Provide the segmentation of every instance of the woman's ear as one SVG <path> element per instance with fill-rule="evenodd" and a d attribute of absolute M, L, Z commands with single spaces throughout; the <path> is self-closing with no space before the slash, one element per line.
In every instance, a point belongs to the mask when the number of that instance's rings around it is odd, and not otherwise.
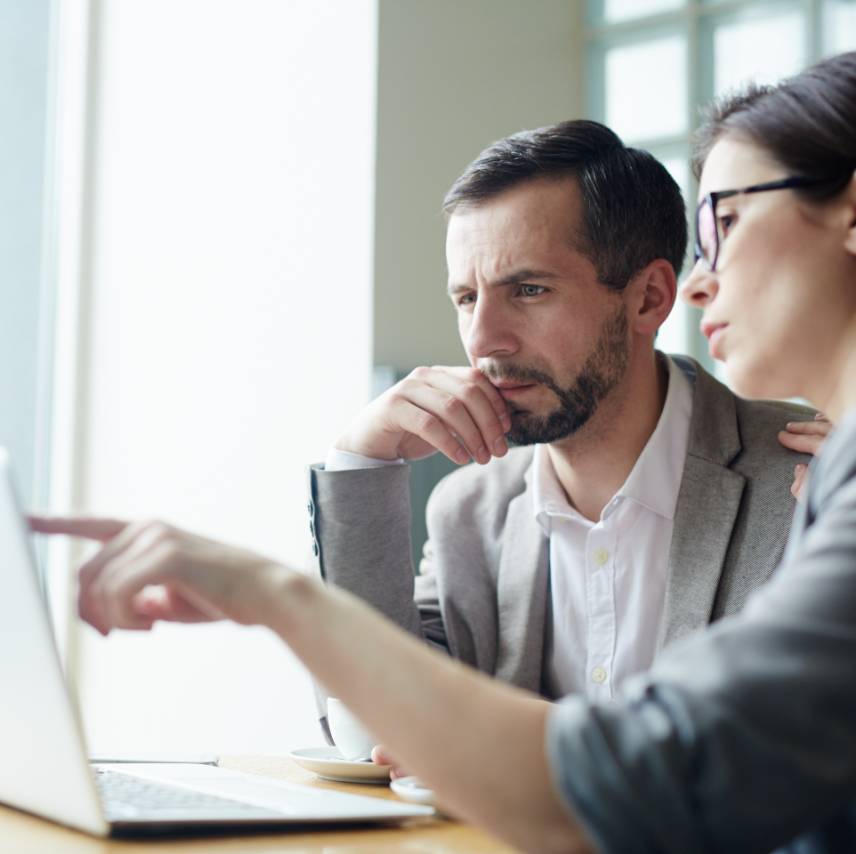
<path fill-rule="evenodd" d="M 855 169 L 845 190 L 847 202 L 847 215 L 849 219 L 848 228 L 845 239 L 845 249 L 856 258 L 856 171 Z"/>

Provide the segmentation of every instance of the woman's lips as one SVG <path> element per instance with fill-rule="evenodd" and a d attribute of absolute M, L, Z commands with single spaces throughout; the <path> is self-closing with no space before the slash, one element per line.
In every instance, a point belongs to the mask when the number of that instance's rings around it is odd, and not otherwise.
<path fill-rule="evenodd" d="M 722 344 L 722 340 L 728 324 L 724 323 L 702 323 L 701 330 L 709 342 L 709 349 L 710 355 L 714 358 L 723 360 Z"/>

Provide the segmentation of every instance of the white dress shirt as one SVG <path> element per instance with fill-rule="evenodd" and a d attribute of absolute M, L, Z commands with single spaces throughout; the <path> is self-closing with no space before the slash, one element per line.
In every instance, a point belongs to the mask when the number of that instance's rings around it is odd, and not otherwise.
<path fill-rule="evenodd" d="M 533 493 L 535 518 L 549 538 L 550 614 L 546 656 L 546 687 L 556 696 L 582 691 L 593 699 L 610 699 L 616 686 L 625 678 L 650 666 L 654 658 L 662 619 L 674 514 L 685 460 L 692 407 L 692 389 L 689 381 L 672 359 L 667 359 L 669 372 L 667 396 L 658 424 L 623 486 L 608 503 L 596 523 L 585 518 L 570 505 L 558 481 L 546 446 L 537 445 L 533 456 Z M 331 448 L 325 461 L 329 471 L 403 464 L 404 460 L 384 461 Z"/>
<path fill-rule="evenodd" d="M 692 408 L 692 388 L 682 370 L 669 358 L 668 389 L 664 407 L 656 427 L 623 486 L 607 504 L 597 522 L 586 519 L 570 505 L 558 480 L 547 448 L 541 444 L 535 447 L 533 466 L 533 513 L 549 539 L 550 591 L 550 618 L 545 661 L 547 687 L 556 697 L 580 691 L 593 700 L 609 700 L 624 678 L 650 667 L 656 654 L 663 613 L 674 516 L 685 461 Z"/>

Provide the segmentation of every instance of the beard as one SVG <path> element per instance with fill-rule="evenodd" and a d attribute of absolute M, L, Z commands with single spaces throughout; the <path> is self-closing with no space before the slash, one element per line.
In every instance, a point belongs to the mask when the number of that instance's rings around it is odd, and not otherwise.
<path fill-rule="evenodd" d="M 614 388 L 625 375 L 629 360 L 628 327 L 626 310 L 623 305 L 603 322 L 600 334 L 575 379 L 568 386 L 562 386 L 549 374 L 534 368 L 509 364 L 485 367 L 484 372 L 489 379 L 518 381 L 522 383 L 538 383 L 550 389 L 559 400 L 559 405 L 549 413 L 541 415 L 510 405 L 511 427 L 506 437 L 516 445 L 555 442 L 574 434 L 591 419 L 601 402 Z"/>

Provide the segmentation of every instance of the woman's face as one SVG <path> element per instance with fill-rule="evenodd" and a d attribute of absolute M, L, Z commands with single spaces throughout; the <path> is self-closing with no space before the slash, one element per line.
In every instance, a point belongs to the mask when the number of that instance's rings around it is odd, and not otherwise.
<path fill-rule="evenodd" d="M 856 309 L 856 253 L 849 244 L 855 237 L 850 188 L 834 201 L 810 205 L 788 189 L 733 196 L 719 200 L 715 210 L 721 237 L 715 273 L 708 272 L 701 260 L 681 287 L 681 296 L 687 303 L 703 309 L 702 328 L 710 343 L 711 354 L 725 363 L 736 392 L 751 397 L 777 397 L 803 396 L 822 406 L 833 380 L 841 339 Z M 709 193 L 745 187 L 789 177 L 788 172 L 759 147 L 727 135 L 715 144 L 706 161 L 700 181 L 699 199 Z"/>

